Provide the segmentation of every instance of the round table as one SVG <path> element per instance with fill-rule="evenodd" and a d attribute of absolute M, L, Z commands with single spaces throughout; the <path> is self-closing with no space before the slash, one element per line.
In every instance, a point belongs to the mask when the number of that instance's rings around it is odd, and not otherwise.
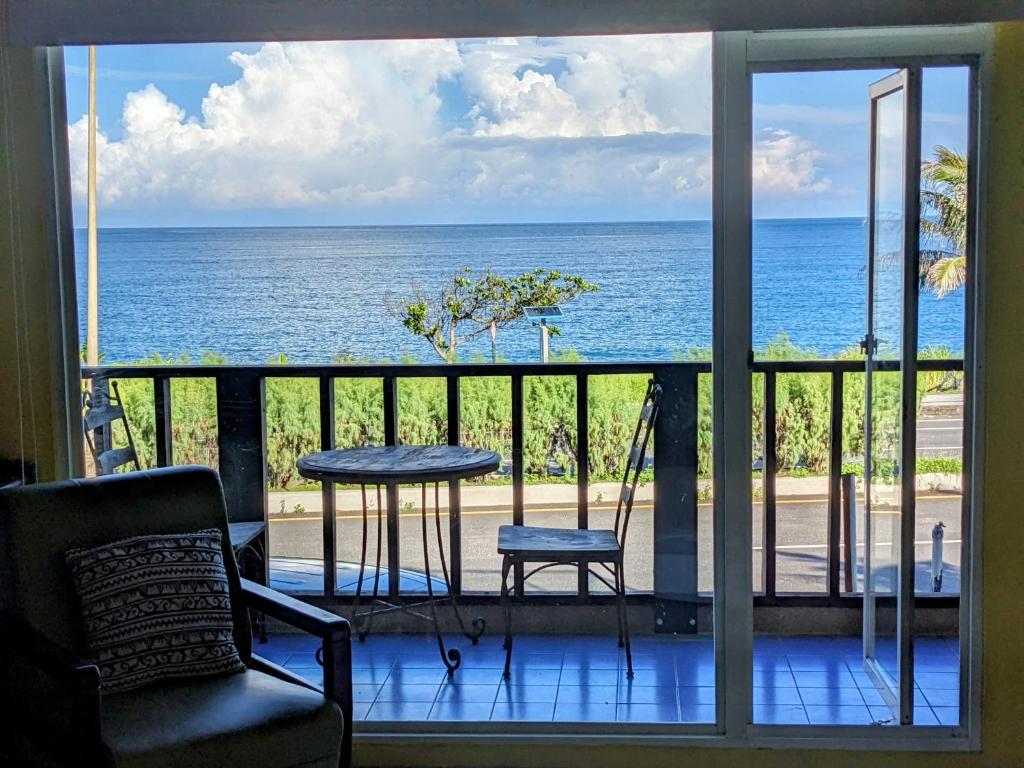
<path fill-rule="evenodd" d="M 437 617 L 437 599 L 434 594 L 430 568 L 427 526 L 428 514 L 427 485 L 434 485 L 434 517 L 440 563 L 451 606 L 462 633 L 475 644 L 487 625 L 483 618 L 473 619 L 471 632 L 464 622 L 451 584 L 441 531 L 439 487 L 442 483 L 488 474 L 498 469 L 501 459 L 497 453 L 476 448 L 441 445 L 426 446 L 402 445 L 398 446 L 366 446 L 320 452 L 300 458 L 297 463 L 298 473 L 308 479 L 360 486 L 362 499 L 362 541 L 359 574 L 352 611 L 352 622 L 360 641 L 365 640 L 374 616 L 398 610 L 407 611 L 432 622 L 442 660 L 451 676 L 461 663 L 461 654 L 455 647 L 446 650 Z M 421 604 L 391 604 L 380 598 L 379 585 L 382 532 L 381 509 L 381 487 L 396 487 L 402 484 L 417 484 L 421 486 L 421 527 L 429 617 L 411 610 Z M 360 614 L 359 610 L 367 555 L 368 515 L 367 486 L 375 486 L 377 499 L 377 523 L 376 564 L 371 602 L 371 609 Z"/>

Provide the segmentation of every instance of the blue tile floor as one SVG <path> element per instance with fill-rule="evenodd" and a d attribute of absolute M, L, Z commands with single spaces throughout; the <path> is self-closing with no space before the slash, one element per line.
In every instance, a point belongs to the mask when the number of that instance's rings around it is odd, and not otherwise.
<path fill-rule="evenodd" d="M 715 703 L 713 645 L 710 638 L 638 637 L 633 640 L 634 679 L 626 679 L 624 655 L 609 636 L 517 635 L 510 681 L 501 680 L 504 655 L 498 635 L 485 635 L 475 647 L 459 635 L 446 641 L 463 652 L 462 666 L 448 678 L 431 635 L 380 635 L 353 644 L 354 717 L 358 720 L 645 722 L 713 723 Z M 827 725 L 888 723 L 891 716 L 862 667 L 859 637 L 769 637 L 755 637 L 753 705 L 754 723 Z M 958 650 L 955 638 L 919 638 L 916 642 L 915 723 L 922 725 L 955 725 L 958 721 Z M 314 657 L 317 640 L 301 634 L 274 634 L 255 652 L 319 684 L 323 675 Z"/>

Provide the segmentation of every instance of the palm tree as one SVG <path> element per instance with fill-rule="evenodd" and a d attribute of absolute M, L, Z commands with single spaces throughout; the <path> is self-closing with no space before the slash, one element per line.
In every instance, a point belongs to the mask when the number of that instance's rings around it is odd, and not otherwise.
<path fill-rule="evenodd" d="M 955 291 L 964 284 L 966 276 L 966 233 L 968 168 L 966 156 L 957 151 L 941 145 L 934 148 L 934 159 L 922 164 L 923 189 L 921 193 L 923 213 L 921 228 L 931 247 L 921 251 L 921 278 L 923 285 L 931 289 L 940 298 Z"/>

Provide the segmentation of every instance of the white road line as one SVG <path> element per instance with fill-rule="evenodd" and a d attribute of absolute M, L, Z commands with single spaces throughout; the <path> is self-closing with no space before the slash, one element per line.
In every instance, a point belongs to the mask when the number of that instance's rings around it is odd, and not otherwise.
<path fill-rule="evenodd" d="M 316 510 L 316 514 L 305 514 L 286 517 L 270 517 L 269 523 L 322 523 L 322 510 Z M 778 502 L 778 507 L 813 505 L 824 505 L 828 503 L 828 497 L 820 498 L 796 498 Z M 498 509 L 462 509 L 462 517 L 503 515 L 509 517 L 510 511 L 506 508 Z M 917 495 L 916 501 L 955 501 L 962 498 L 960 493 L 949 492 L 930 495 Z M 525 512 L 538 514 L 576 512 L 576 506 L 567 507 L 527 507 Z M 361 521 L 361 514 L 342 509 L 336 516 L 337 521 Z M 615 506 L 596 506 L 592 504 L 589 508 L 592 513 L 601 512 L 614 512 Z M 421 512 L 399 512 L 399 518 L 420 518 Z M 634 505 L 633 510 L 653 510 L 653 505 L 649 503 Z M 699 502 L 697 506 L 700 510 L 713 507 L 713 502 Z M 899 514 L 899 510 L 891 512 L 875 510 L 874 514 Z M 754 498 L 753 505 L 759 508 L 764 500 Z M 440 512 L 441 517 L 448 517 L 448 508 L 442 508 Z M 863 495 L 857 495 L 857 501 L 863 503 Z M 371 507 L 371 512 L 375 512 L 375 508 Z"/>
<path fill-rule="evenodd" d="M 811 544 L 803 545 L 795 544 L 793 545 L 776 545 L 776 551 L 785 550 L 827 550 L 828 544 Z M 931 546 L 932 542 L 929 538 L 929 540 L 915 541 L 915 546 Z M 959 544 L 963 542 L 959 539 L 944 539 L 944 544 Z M 892 542 L 875 542 L 875 546 L 892 546 Z M 763 546 L 754 546 L 753 551 L 763 551 Z M 858 543 L 858 549 L 863 549 L 863 543 Z"/>

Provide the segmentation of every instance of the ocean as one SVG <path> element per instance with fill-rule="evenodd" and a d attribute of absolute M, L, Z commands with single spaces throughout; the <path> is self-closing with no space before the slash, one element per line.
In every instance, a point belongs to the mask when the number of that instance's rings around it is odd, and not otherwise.
<path fill-rule="evenodd" d="M 551 350 L 574 349 L 587 360 L 663 360 L 711 344 L 712 304 L 711 224 L 706 221 L 673 222 L 342 227 L 101 229 L 99 233 L 100 287 L 100 351 L 105 363 L 129 362 L 150 356 L 217 353 L 236 363 L 260 363 L 284 354 L 290 362 L 330 362 L 339 355 L 382 360 L 439 361 L 426 341 L 412 336 L 386 309 L 385 295 L 410 296 L 416 287 L 431 295 L 454 273 L 466 267 L 512 276 L 540 267 L 581 275 L 601 288 L 567 305 Z M 754 223 L 753 294 L 753 336 L 756 349 L 785 333 L 794 344 L 827 356 L 857 344 L 865 329 L 865 222 L 858 218 L 758 220 Z M 920 311 L 920 347 L 947 347 L 957 354 L 963 347 L 963 291 L 940 300 L 922 291 Z M 524 321 L 497 333 L 498 355 L 514 362 L 538 358 L 537 331 Z M 84 340 L 86 256 L 84 229 L 76 231 L 81 332 Z M 490 335 L 482 333 L 462 354 L 490 360 Z"/>

